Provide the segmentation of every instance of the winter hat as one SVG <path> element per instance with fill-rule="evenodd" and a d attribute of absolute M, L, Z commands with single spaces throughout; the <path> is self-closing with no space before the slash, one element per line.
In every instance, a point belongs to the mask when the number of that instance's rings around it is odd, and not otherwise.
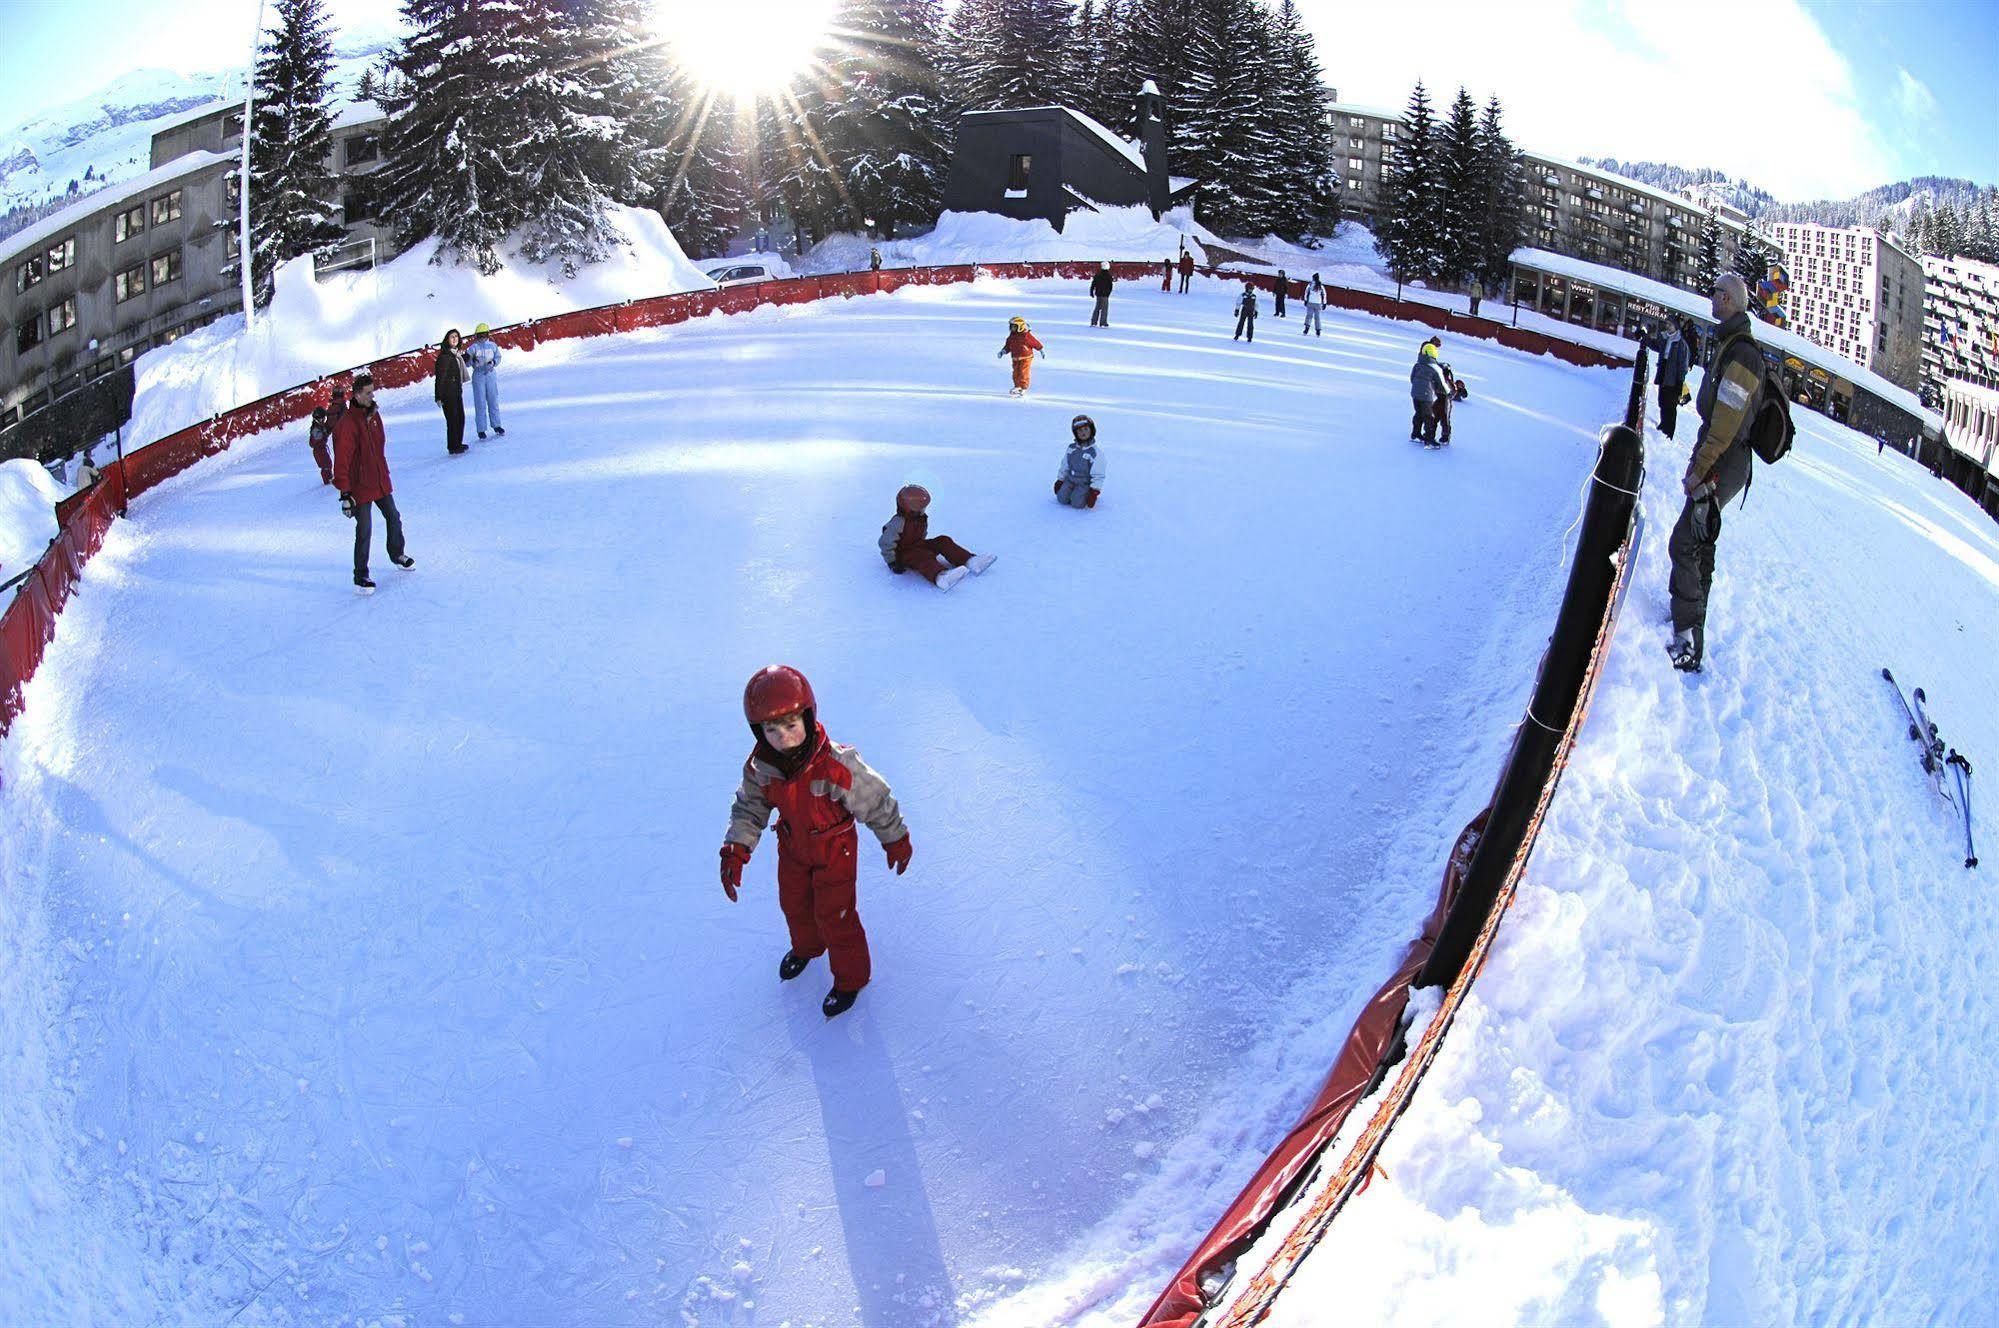
<path fill-rule="evenodd" d="M 1099 271 L 1109 271 L 1111 266 L 1109 261 L 1101 261 Z"/>
<path fill-rule="evenodd" d="M 356 375 L 352 381 L 352 390 L 357 392 L 363 388 L 373 388 L 374 380 L 372 374 L 364 371 Z"/>

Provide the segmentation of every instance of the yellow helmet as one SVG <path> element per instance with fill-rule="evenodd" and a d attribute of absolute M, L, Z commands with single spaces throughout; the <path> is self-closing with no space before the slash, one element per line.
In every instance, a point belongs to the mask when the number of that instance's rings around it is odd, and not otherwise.
<path fill-rule="evenodd" d="M 475 335 L 481 335 L 490 331 L 490 325 L 485 322 L 479 322 L 475 328 Z"/>
<path fill-rule="evenodd" d="M 1425 342 L 1421 349 L 1421 355 L 1433 359 L 1438 357 L 1438 346 L 1433 342 Z"/>
<path fill-rule="evenodd" d="M 1027 323 L 1024 317 L 1020 316 L 1015 316 L 1010 319 L 1009 324 L 1010 329 L 1016 331 L 1022 331 L 1026 329 Z"/>

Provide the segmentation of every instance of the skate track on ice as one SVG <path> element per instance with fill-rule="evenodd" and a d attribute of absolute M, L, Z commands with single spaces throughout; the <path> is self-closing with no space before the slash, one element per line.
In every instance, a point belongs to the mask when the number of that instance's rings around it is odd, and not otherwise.
<path fill-rule="evenodd" d="M 372 600 L 347 588 L 348 526 L 312 472 L 302 428 L 237 447 L 144 497 L 90 565 L 5 748 L 6 964 L 0 1155 L 22 1167 L 32 1236 L 0 1261 L 0 1311 L 27 1322 L 328 1323 L 891 1325 L 1023 1321 L 1011 1295 L 1057 1283 L 1065 1321 L 1146 1302 L 1317 1085 L 1343 1034 L 1427 910 L 1454 830 L 1482 803 L 1528 688 L 1565 570 L 1560 538 L 1625 378 L 1465 340 L 1445 350 L 1472 390 L 1447 453 L 1408 444 L 1407 368 L 1426 329 L 1329 311 L 1323 340 L 1265 315 L 1253 346 L 1230 342 L 1232 286 L 1121 284 L 1108 331 L 1091 332 L 1080 281 L 950 287 L 728 317 L 509 357 L 501 382 L 509 436 L 448 459 L 427 385 L 385 395 L 390 454 L 416 571 L 376 563 Z M 877 977 L 853 1013 L 823 1021 L 824 963 L 785 987 L 769 840 L 732 907 L 716 885 L 716 850 L 747 744 L 739 690 L 753 668 L 782 659 L 813 678 L 826 725 L 892 781 L 914 835 L 910 875 L 889 877 L 865 833 L 860 891 Z M 934 528 L 1000 561 L 947 596 L 882 568 L 872 543 L 899 483 L 930 486 Z M 1095 512 L 1060 509 L 1048 493 L 1075 412 L 1096 417 L 1110 474 Z M 1050 344 L 1027 401 L 1009 401 L 996 348 L 1016 311 Z"/>

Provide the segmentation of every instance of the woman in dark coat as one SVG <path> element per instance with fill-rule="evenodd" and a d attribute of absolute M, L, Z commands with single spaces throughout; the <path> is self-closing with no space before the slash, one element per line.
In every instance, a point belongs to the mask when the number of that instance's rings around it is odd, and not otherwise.
<path fill-rule="evenodd" d="M 447 428 L 447 449 L 450 454 L 461 454 L 469 450 L 463 440 L 465 421 L 463 386 L 468 374 L 460 332 L 455 328 L 448 331 L 441 342 L 433 365 L 435 398 L 443 411 Z"/>

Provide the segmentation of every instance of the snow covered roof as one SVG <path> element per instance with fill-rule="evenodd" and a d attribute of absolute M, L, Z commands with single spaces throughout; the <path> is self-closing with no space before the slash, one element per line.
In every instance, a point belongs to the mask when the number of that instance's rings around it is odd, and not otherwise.
<path fill-rule="evenodd" d="M 94 214 L 120 206 L 155 189 L 220 165 L 233 165 L 237 160 L 235 154 L 216 153 L 204 150 L 183 155 L 158 168 L 91 194 L 0 242 L 0 265 L 79 224 Z"/>
<path fill-rule="evenodd" d="M 387 119 L 385 113 L 378 104 L 370 100 L 356 100 L 342 104 L 331 119 L 331 128 L 337 130 L 351 128 Z"/>
<path fill-rule="evenodd" d="M 1056 112 L 1067 115 L 1113 150 L 1118 152 L 1140 172 L 1146 170 L 1141 150 L 1089 116 L 1070 107 L 1055 105 L 1042 106 L 966 112 L 964 118 L 988 115 L 1013 114 L 1025 112 Z"/>
<path fill-rule="evenodd" d="M 169 132 L 227 110 L 240 109 L 242 102 L 241 98 L 211 101 L 165 117 L 150 123 L 150 131 L 154 134 Z"/>
<path fill-rule="evenodd" d="M 1514 251 L 1512 262 L 1551 274 L 1585 281 L 1595 286 L 1649 302 L 1710 324 L 1714 321 L 1709 300 L 1693 292 L 1620 269 L 1538 249 L 1524 248 Z M 1754 326 L 1758 342 L 1845 380 L 1920 419 L 1926 427 L 1941 431 L 1945 424 L 1941 415 L 1922 406 L 1915 394 L 1871 370 L 1806 339 L 1794 331 L 1759 322 Z"/>

